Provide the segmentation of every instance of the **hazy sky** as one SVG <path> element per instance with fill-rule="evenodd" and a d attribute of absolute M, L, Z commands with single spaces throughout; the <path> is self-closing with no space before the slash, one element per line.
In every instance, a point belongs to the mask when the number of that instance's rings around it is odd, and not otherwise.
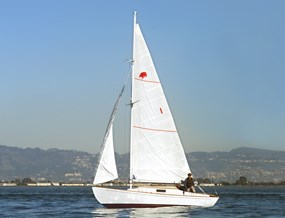
<path fill-rule="evenodd" d="M 131 57 L 133 11 L 138 10 L 138 19 L 150 49 L 171 108 L 186 152 L 223 150 L 228 151 L 235 147 L 246 146 L 278 150 L 284 150 L 285 140 L 285 0 L 203 0 L 199 1 L 189 0 L 124 1 L 66 0 L 50 0 L 46 1 L 30 0 L 2 0 L 0 4 L 0 144 L 9 146 L 72 149 L 95 153 L 99 150 L 112 107 L 128 73 L 130 67 L 123 61 Z M 119 144 L 116 150 L 121 153 L 128 152 L 127 125 L 124 121 L 128 116 L 126 112 L 120 112 L 123 128 L 115 129 Z M 128 96 L 120 106 L 125 110 Z"/>

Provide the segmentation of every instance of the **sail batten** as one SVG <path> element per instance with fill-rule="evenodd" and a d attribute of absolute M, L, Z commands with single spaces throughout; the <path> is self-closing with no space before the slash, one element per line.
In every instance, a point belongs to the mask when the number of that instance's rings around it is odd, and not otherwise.
<path fill-rule="evenodd" d="M 135 128 L 142 129 L 150 131 L 154 131 L 165 132 L 178 132 L 176 130 L 172 130 L 162 129 L 156 129 L 150 128 L 139 126 L 132 126 Z"/>

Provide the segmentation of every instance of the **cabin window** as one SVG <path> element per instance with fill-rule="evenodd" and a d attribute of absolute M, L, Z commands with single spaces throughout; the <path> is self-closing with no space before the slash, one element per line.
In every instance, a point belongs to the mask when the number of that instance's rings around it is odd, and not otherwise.
<path fill-rule="evenodd" d="M 156 192 L 166 192 L 166 190 L 158 189 L 157 188 Z"/>

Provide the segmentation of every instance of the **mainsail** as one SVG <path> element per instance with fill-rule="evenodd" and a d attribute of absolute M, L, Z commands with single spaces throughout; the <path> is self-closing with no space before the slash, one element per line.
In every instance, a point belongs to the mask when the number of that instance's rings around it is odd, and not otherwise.
<path fill-rule="evenodd" d="M 113 124 L 118 107 L 119 103 L 124 91 L 125 87 L 125 84 L 121 91 L 113 108 L 107 128 L 103 142 L 101 148 L 99 159 L 95 176 L 93 183 L 94 184 L 98 184 L 113 180 L 117 178 L 118 178 L 118 176 L 115 159 L 113 140 Z"/>
<path fill-rule="evenodd" d="M 140 28 L 135 19 L 134 29 L 133 60 L 132 83 L 132 103 L 133 101 L 131 124 L 131 158 L 130 162 L 131 168 L 131 173 L 130 177 L 136 181 L 145 182 L 154 182 L 169 183 L 178 182 L 185 177 L 190 170 L 185 154 L 184 150 L 180 141 L 172 115 L 166 99 L 159 79 L 149 51 Z"/>

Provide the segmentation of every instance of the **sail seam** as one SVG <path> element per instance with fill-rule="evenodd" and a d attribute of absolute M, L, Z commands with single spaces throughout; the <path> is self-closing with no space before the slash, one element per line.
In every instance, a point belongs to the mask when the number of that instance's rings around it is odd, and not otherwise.
<path fill-rule="evenodd" d="M 142 81 L 142 82 L 155 83 L 160 84 L 160 82 L 156 81 L 146 80 L 135 78 L 135 80 Z"/>
<path fill-rule="evenodd" d="M 152 131 L 167 132 L 178 132 L 175 130 L 168 130 L 158 129 L 148 128 L 137 126 L 132 126 L 135 128 L 147 130 Z"/>

